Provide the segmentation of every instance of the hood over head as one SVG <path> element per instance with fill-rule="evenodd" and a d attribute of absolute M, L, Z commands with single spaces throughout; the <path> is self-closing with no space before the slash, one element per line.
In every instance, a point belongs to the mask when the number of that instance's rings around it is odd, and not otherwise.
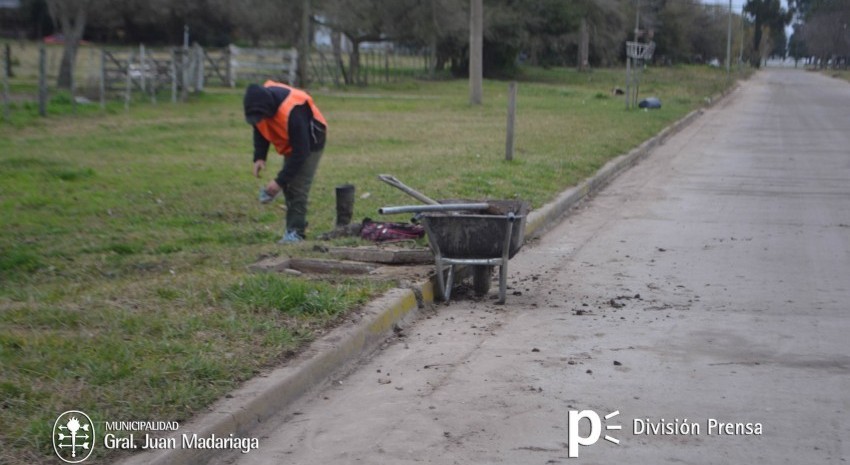
<path fill-rule="evenodd" d="M 270 90 L 258 84 L 251 84 L 247 87 L 243 101 L 245 117 L 248 124 L 255 125 L 261 120 L 265 118 L 273 117 L 278 109 L 273 96 Z"/>

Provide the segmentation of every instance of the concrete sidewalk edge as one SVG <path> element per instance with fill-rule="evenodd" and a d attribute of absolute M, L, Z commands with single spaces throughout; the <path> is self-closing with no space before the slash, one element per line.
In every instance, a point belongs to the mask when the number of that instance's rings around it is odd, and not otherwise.
<path fill-rule="evenodd" d="M 174 435 L 180 445 L 182 434 L 195 434 L 199 437 L 249 437 L 254 428 L 310 391 L 318 389 L 343 376 L 363 357 L 375 351 L 387 338 L 395 326 L 414 319 L 420 309 L 434 303 L 435 284 L 430 280 L 417 285 L 412 289 L 394 289 L 366 305 L 360 312 L 358 322 L 347 321 L 313 342 L 305 352 L 288 361 L 286 365 L 254 378 L 209 408 L 208 412 L 182 425 Z M 693 121 L 703 113 L 703 108 L 693 111 L 628 153 L 609 161 L 593 176 L 558 195 L 555 199 L 529 214 L 526 225 L 526 237 L 538 237 L 558 223 L 569 210 L 586 197 L 597 192 L 622 172 L 635 164 L 650 153 L 652 149 Z M 216 449 L 191 449 L 177 448 L 137 453 L 120 462 L 124 465 L 146 464 L 165 465 L 185 465 L 206 463 L 212 455 L 227 452 Z M 716 103 L 738 87 L 735 87 L 711 99 L 709 106 Z"/>
<path fill-rule="evenodd" d="M 334 377 L 342 377 L 365 355 L 377 349 L 387 338 L 395 326 L 414 318 L 417 310 L 433 302 L 433 287 L 428 281 L 413 289 L 393 289 L 368 304 L 356 313 L 356 321 L 348 320 L 310 344 L 309 348 L 281 367 L 255 377 L 210 407 L 208 412 L 186 423 L 181 423 L 178 431 L 172 435 L 182 445 L 182 434 L 194 435 L 204 439 L 210 437 L 227 438 L 232 434 L 236 437 L 249 437 L 255 427 L 308 392 L 331 382 Z M 169 465 L 206 463 L 211 455 L 227 452 L 215 449 L 190 449 L 179 448 L 136 453 L 121 462 L 126 465 L 137 464 Z"/>

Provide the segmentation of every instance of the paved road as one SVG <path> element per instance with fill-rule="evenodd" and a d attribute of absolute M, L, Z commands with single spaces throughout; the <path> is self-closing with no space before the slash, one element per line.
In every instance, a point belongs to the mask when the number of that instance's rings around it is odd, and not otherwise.
<path fill-rule="evenodd" d="M 260 451 L 218 458 L 222 464 L 325 464 L 376 463 L 637 464 L 846 463 L 850 458 L 850 113 L 850 85 L 812 73 L 772 69 L 759 74 L 719 107 L 713 108 L 536 243 L 529 245 L 510 263 L 512 285 L 506 306 L 466 300 L 440 307 L 348 377 L 292 408 L 261 433 Z M 578 448 L 579 458 L 569 458 L 569 411 L 621 412 L 600 425 L 622 425 L 622 429 L 603 431 L 621 443 L 604 441 Z M 708 427 L 711 420 L 733 424 L 740 434 L 727 434 Z M 589 420 L 582 420 L 577 435 L 590 436 Z M 667 424 L 656 434 L 641 433 L 662 420 Z"/>

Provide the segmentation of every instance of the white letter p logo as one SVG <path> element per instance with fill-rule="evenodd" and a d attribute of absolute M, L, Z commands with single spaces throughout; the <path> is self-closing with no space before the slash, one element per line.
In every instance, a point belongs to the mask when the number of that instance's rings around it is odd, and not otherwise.
<path fill-rule="evenodd" d="M 568 414 L 568 456 L 576 459 L 579 455 L 579 446 L 588 446 L 597 442 L 601 434 L 601 420 L 599 416 L 596 412 L 589 410 L 584 410 L 580 412 L 571 410 Z M 579 429 L 579 423 L 584 417 L 590 421 L 590 432 L 588 436 L 584 437 L 580 436 Z"/>

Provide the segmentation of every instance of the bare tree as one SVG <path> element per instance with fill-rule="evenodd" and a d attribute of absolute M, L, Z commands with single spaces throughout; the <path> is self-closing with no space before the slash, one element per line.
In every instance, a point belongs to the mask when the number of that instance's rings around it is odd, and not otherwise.
<path fill-rule="evenodd" d="M 343 72 L 347 83 L 353 83 L 357 81 L 360 74 L 360 46 L 365 42 L 380 42 L 398 39 L 401 35 L 397 33 L 413 21 L 414 12 L 421 11 L 415 7 L 420 3 L 416 0 L 326 0 L 313 19 L 317 22 L 344 36 L 352 44 L 349 53 L 349 68 L 348 73 Z M 337 55 L 337 61 L 342 62 Z"/>
<path fill-rule="evenodd" d="M 58 79 L 57 86 L 61 88 L 70 88 L 79 44 L 85 30 L 86 22 L 94 0 L 47 0 L 48 10 L 58 29 L 64 37 L 64 49 Z"/>
<path fill-rule="evenodd" d="M 576 3 L 576 14 L 581 16 L 582 28 L 586 22 L 587 36 L 583 37 L 584 32 L 580 29 L 578 45 L 584 59 L 587 63 L 578 62 L 579 67 L 588 66 L 592 56 L 601 66 L 615 63 L 618 59 L 622 44 L 625 39 L 624 27 L 627 22 L 623 14 L 622 4 L 616 0 L 585 0 Z M 587 47 L 586 51 L 581 49 Z"/>
<path fill-rule="evenodd" d="M 312 9 L 310 0 L 302 0 L 302 5 L 298 52 L 298 64 L 297 68 L 299 86 L 303 87 L 307 87 L 309 83 L 309 73 L 308 68 L 310 55 L 312 46 L 311 21 Z"/>

